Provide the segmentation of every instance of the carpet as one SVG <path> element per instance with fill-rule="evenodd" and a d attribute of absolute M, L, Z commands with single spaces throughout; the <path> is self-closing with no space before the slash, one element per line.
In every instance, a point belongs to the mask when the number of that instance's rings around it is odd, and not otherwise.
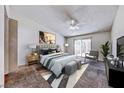
<path fill-rule="evenodd" d="M 88 67 L 83 74 L 74 87 L 75 88 L 110 88 L 110 86 L 108 86 L 107 78 L 105 72 L 105 67 L 103 62 L 91 62 Z"/>
<path fill-rule="evenodd" d="M 38 64 L 33 64 L 35 65 L 27 66 L 22 66 L 17 69 L 17 70 L 6 75 L 5 80 L 5 86 L 3 87 L 8 88 L 51 88 L 50 84 L 42 77 L 36 69 L 37 68 L 41 68 L 43 73 L 47 71 L 46 69 L 42 68 L 42 66 Z"/>
<path fill-rule="evenodd" d="M 80 70 L 77 70 L 76 72 L 69 76 L 62 74 L 61 77 L 60 76 L 57 80 L 54 75 L 55 74 L 50 73 L 52 72 L 41 73 L 41 76 L 50 84 L 52 88 L 110 88 L 110 86 L 108 86 L 108 84 L 105 72 L 105 67 L 103 62 L 90 62 L 87 64 L 83 64 Z"/>
<path fill-rule="evenodd" d="M 84 72 L 88 66 L 88 64 L 85 64 L 80 67 L 82 68 L 76 71 L 76 72 L 69 76 L 64 74 L 63 74 L 58 78 L 54 77 L 56 76 L 50 72 L 42 73 L 41 72 L 41 76 L 52 86 L 50 87 L 57 88 L 73 88 Z"/>
<path fill-rule="evenodd" d="M 109 88 L 107 80 L 105 73 L 105 67 L 103 62 L 90 62 L 87 64 L 83 64 L 81 69 L 76 71 L 75 73 L 69 76 L 63 74 L 60 78 L 56 79 L 54 75 L 49 71 L 43 67 L 41 66 L 43 65 L 37 64 L 28 66 L 24 66 L 20 67 L 15 71 L 8 74 L 5 78 L 5 87 L 8 88 L 52 88 L 50 87 L 57 88 L 90 88 Z"/>

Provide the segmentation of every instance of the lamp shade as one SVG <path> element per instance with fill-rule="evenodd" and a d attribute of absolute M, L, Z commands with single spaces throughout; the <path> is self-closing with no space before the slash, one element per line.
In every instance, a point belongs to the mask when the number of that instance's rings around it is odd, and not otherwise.
<path fill-rule="evenodd" d="M 70 45 L 67 43 L 64 45 L 67 47 Z"/>

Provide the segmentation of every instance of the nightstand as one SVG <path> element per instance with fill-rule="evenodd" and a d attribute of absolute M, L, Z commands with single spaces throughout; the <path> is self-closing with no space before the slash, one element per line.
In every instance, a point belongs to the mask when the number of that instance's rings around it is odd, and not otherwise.
<path fill-rule="evenodd" d="M 27 59 L 28 65 L 35 64 L 35 63 L 39 63 L 40 59 L 38 53 L 32 53 L 28 55 L 27 54 Z"/>

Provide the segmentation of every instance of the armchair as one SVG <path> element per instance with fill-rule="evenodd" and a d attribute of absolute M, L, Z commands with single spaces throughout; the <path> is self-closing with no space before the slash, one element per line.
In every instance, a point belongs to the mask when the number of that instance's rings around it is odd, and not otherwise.
<path fill-rule="evenodd" d="M 85 61 L 86 63 L 86 59 L 95 60 L 98 62 L 98 60 L 99 52 L 97 51 L 90 51 L 90 53 L 85 53 Z"/>

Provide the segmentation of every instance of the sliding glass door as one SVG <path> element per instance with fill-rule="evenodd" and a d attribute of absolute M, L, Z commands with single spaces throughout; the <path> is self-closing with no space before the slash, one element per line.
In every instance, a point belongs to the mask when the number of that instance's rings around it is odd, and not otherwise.
<path fill-rule="evenodd" d="M 75 54 L 76 56 L 80 56 L 85 57 L 85 53 L 86 53 L 90 52 L 91 48 L 91 39 L 90 38 L 88 39 L 83 39 L 75 40 L 74 44 L 75 50 Z"/>
<path fill-rule="evenodd" d="M 81 40 L 75 40 L 75 45 L 74 43 L 75 47 L 75 55 L 77 56 L 81 56 L 82 55 L 81 52 L 82 54 L 81 49 Z"/>

